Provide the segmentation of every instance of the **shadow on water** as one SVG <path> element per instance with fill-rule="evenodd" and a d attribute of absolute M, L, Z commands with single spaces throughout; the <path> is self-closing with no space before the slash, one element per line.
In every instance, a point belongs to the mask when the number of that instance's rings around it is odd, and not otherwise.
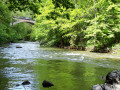
<path fill-rule="evenodd" d="M 119 59 L 109 58 L 97 58 L 89 57 L 85 52 L 81 52 L 70 50 L 61 49 L 53 48 L 45 48 L 39 47 L 39 44 L 34 42 L 28 42 L 24 43 L 15 43 L 11 44 L 7 47 L 0 49 L 0 78 L 0 89 L 3 90 L 47 90 L 45 89 L 54 90 L 90 90 L 93 84 L 100 84 L 104 82 L 105 81 L 101 79 L 101 76 L 104 76 L 109 72 L 114 69 L 120 69 L 119 65 L 120 61 Z M 49 88 L 43 88 L 42 84 L 43 80 L 47 80 L 52 82 L 55 85 Z M 16 87 L 16 84 L 19 84 L 26 80 L 29 80 L 31 84 L 24 87 L 20 85 L 21 86 Z M 22 48 L 16 48 L 19 44 Z M 94 56 L 92 52 L 91 56 Z"/>

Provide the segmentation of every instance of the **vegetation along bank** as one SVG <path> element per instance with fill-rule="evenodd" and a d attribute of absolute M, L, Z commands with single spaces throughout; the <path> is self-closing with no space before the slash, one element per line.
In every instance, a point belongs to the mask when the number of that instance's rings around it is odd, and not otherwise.
<path fill-rule="evenodd" d="M 112 50 L 112 49 L 115 45 L 119 45 L 120 39 L 120 4 L 119 0 L 84 0 L 80 1 L 76 0 L 32 0 L 34 1 L 28 0 L 22 0 L 18 1 L 12 0 L 0 0 L 0 44 L 2 44 L 10 42 L 16 42 L 20 40 L 26 40 L 37 41 L 41 42 L 41 45 L 50 46 L 54 46 L 63 48 L 67 48 L 81 50 L 87 50 L 87 48 L 92 46 L 92 51 L 97 52 L 108 52 Z M 35 20 L 35 25 L 31 25 L 26 23 L 20 23 L 10 27 L 10 23 L 16 20 L 12 18 L 16 16 L 19 17 L 29 17 Z M 119 51 L 119 48 L 116 49 Z"/>

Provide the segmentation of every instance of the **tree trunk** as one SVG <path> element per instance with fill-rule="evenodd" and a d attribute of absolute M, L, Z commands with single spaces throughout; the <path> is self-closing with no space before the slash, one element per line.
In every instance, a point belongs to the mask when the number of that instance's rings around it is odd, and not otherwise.
<path fill-rule="evenodd" d="M 75 0 L 75 8 L 77 8 L 77 0 Z"/>

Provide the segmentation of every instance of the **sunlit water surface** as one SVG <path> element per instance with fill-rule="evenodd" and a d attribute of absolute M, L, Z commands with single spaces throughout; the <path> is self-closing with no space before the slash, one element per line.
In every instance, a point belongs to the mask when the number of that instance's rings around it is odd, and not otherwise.
<path fill-rule="evenodd" d="M 92 85 L 97 84 L 101 84 L 105 81 L 100 78 L 105 75 L 112 70 L 116 69 L 120 69 L 120 60 L 119 58 L 115 59 L 113 59 L 116 57 L 111 56 L 109 56 L 114 58 L 97 58 L 96 58 L 95 54 L 91 53 L 69 50 L 54 48 L 50 48 L 40 47 L 39 43 L 35 42 L 28 42 L 24 43 L 13 43 L 9 45 L 6 47 L 1 47 L 0 50 L 0 90 L 48 90 L 46 89 L 53 90 L 91 90 Z M 52 82 L 55 86 L 48 88 L 43 88 L 42 86 L 42 82 L 43 80 L 47 80 Z M 23 86 L 21 85 L 17 87 L 16 84 L 21 84 L 24 80 L 28 80 L 32 83 L 29 85 Z M 23 48 L 16 48 L 16 46 L 20 46 Z"/>

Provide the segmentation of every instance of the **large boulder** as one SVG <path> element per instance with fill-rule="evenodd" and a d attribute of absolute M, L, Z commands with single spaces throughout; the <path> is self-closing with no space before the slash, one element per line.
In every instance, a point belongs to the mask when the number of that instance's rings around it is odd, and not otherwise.
<path fill-rule="evenodd" d="M 120 71 L 116 70 L 114 70 L 110 72 L 106 75 L 106 79 L 104 84 L 98 85 L 100 84 L 94 85 L 92 86 L 92 90 L 120 90 Z"/>

